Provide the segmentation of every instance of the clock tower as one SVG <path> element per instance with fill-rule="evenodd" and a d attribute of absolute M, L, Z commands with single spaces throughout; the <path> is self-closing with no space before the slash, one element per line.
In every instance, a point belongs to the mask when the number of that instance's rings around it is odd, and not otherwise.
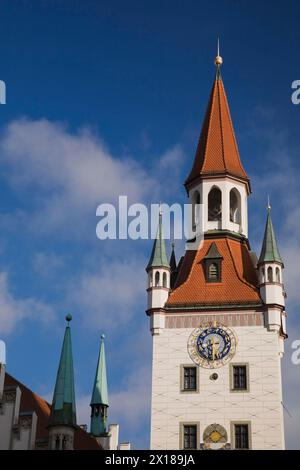
<path fill-rule="evenodd" d="M 221 73 L 222 58 L 218 55 L 215 60 L 216 72 L 192 168 L 185 182 L 189 202 L 195 207 L 201 206 L 202 211 L 194 211 L 193 228 L 201 227 L 205 237 L 197 248 L 187 249 L 177 267 L 173 251 L 169 264 L 166 259 L 166 251 L 161 226 L 161 219 L 148 267 L 148 314 L 153 341 L 152 362 L 151 443 L 151 449 L 163 450 L 190 449 L 284 449 L 284 434 L 281 371 L 281 363 L 286 335 L 285 318 L 285 295 L 283 283 L 283 262 L 280 256 L 268 204 L 267 221 L 259 260 L 251 250 L 248 235 L 247 200 L 251 192 L 250 181 L 241 162 Z"/>

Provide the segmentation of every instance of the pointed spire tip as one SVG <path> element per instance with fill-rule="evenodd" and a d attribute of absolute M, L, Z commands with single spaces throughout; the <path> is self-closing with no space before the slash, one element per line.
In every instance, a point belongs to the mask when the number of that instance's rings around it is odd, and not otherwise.
<path fill-rule="evenodd" d="M 217 67 L 219 69 L 223 62 L 223 60 L 221 56 L 220 55 L 220 44 L 219 37 L 218 35 L 217 44 L 217 55 L 215 59 L 215 64 Z"/>

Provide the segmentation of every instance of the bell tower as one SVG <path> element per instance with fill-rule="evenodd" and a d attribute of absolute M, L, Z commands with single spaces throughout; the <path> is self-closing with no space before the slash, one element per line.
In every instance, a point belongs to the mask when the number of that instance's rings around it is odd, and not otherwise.
<path fill-rule="evenodd" d="M 286 335 L 283 280 L 282 276 L 283 264 L 276 241 L 269 208 L 261 254 L 259 260 L 251 250 L 248 234 L 248 216 L 247 201 L 251 191 L 249 179 L 241 161 L 221 73 L 222 60 L 219 50 L 215 60 L 216 72 L 192 168 L 185 182 L 188 198 L 193 210 L 192 224 L 195 232 L 204 232 L 204 239 L 197 247 L 187 244 L 187 250 L 177 266 L 173 252 L 171 256 L 171 285 L 169 281 L 170 266 L 167 260 L 160 219 L 158 232 L 147 268 L 148 278 L 148 303 L 147 314 L 150 318 L 150 329 L 153 341 L 152 360 L 151 441 L 151 448 L 156 450 L 225 449 L 284 449 L 284 433 L 282 400 L 281 363 Z M 165 287 L 161 280 L 164 274 L 166 280 Z"/>

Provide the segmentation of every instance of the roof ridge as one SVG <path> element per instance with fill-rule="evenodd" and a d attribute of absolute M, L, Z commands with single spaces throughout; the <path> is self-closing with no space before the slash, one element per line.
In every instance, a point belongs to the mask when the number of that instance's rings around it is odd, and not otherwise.
<path fill-rule="evenodd" d="M 47 401 L 41 396 L 32 390 L 22 382 L 14 377 L 13 375 L 7 372 L 4 373 L 10 378 L 18 384 L 16 385 L 20 385 L 26 390 L 24 391 L 29 392 L 38 399 L 41 400 L 47 404 L 47 405 L 51 407 L 51 404 Z"/>
<path fill-rule="evenodd" d="M 195 261 L 197 257 L 198 251 L 200 250 L 186 250 L 184 257 L 185 258 L 187 251 L 194 252 L 195 254 L 191 267 L 189 271 L 189 273 L 187 277 L 184 282 L 177 287 L 175 287 L 172 291 L 172 293 L 176 290 L 178 289 L 179 290 L 185 286 L 185 285 L 189 280 L 193 270 Z M 179 271 L 177 279 L 179 278 L 180 271 Z M 183 264 L 182 262 L 181 269 L 182 269 Z M 165 303 L 168 303 L 168 299 L 167 302 Z"/>
<path fill-rule="evenodd" d="M 228 247 L 232 261 L 233 261 L 234 268 L 238 278 L 240 281 L 249 287 L 255 292 L 258 292 L 258 289 L 254 287 L 254 286 L 244 279 L 242 278 L 241 277 L 238 271 L 236 266 L 234 257 L 231 250 L 230 245 L 228 242 L 228 239 L 226 239 L 226 243 Z M 240 242 L 238 242 L 241 246 L 242 246 Z"/>
<path fill-rule="evenodd" d="M 211 99 L 209 100 L 206 112 L 209 116 L 207 127 L 207 138 L 205 139 L 203 157 L 203 162 L 202 167 L 204 167 L 206 159 L 207 153 L 208 144 L 210 132 L 212 118 L 212 114 L 211 110 L 212 110 L 214 104 L 215 96 L 216 82 L 216 78 L 211 91 Z M 200 134 L 198 145 L 196 150 L 196 154 L 197 156 L 197 152 L 200 141 L 202 136 L 202 131 Z M 204 131 L 205 119 L 206 121 L 206 116 L 205 114 L 204 119 L 202 126 L 202 127 Z"/>
<path fill-rule="evenodd" d="M 240 157 L 237 141 L 236 137 L 232 120 L 228 102 L 227 95 L 225 88 L 222 81 L 223 88 L 223 92 L 225 97 L 225 108 L 227 112 L 227 115 L 231 130 L 233 138 L 235 149 L 239 158 L 238 160 L 238 164 L 239 164 L 241 170 L 245 173 L 245 169 L 243 167 Z"/>
<path fill-rule="evenodd" d="M 219 102 L 218 100 L 219 114 L 220 127 L 221 137 L 222 155 L 223 164 L 224 168 L 224 171 L 226 171 L 225 152 L 224 140 L 224 136 L 222 120 L 221 100 L 219 85 L 220 86 L 218 83 L 218 94 Z M 218 80 L 218 82 L 222 82 L 222 80 Z M 224 91 L 225 93 L 225 88 Z"/>

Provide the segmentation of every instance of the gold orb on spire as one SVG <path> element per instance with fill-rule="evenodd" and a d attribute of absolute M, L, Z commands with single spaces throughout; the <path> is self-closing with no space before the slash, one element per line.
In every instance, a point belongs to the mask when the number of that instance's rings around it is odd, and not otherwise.
<path fill-rule="evenodd" d="M 217 55 L 215 59 L 215 65 L 217 66 L 221 66 L 223 62 L 223 60 L 221 56 L 219 55 Z"/>

